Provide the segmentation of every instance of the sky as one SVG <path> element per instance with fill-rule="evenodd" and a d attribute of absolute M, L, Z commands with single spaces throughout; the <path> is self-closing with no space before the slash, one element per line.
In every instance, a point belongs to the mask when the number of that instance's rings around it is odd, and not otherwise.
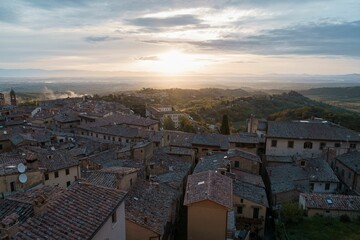
<path fill-rule="evenodd" d="M 225 1 L 215 0 L 65 0 L 0 0 L 0 69 L 33 69 L 58 70 L 97 71 L 117 75 L 144 75 L 163 76 L 174 75 L 231 76 L 251 74 L 309 74 L 330 75 L 360 73 L 360 0 L 229 0 Z"/>

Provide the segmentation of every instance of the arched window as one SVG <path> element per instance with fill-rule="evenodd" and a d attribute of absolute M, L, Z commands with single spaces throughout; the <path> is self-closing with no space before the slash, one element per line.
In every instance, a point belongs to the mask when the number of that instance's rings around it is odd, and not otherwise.
<path fill-rule="evenodd" d="M 312 142 L 305 142 L 304 145 L 304 149 L 312 149 L 312 144 L 313 146 Z"/>

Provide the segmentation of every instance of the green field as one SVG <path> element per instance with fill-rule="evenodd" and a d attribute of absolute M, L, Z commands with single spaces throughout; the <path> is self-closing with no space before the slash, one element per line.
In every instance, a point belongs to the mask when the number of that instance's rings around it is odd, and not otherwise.
<path fill-rule="evenodd" d="M 358 220 L 351 222 L 346 223 L 334 218 L 320 217 L 314 217 L 312 218 L 308 218 L 302 219 L 299 223 L 293 224 L 287 224 L 285 228 L 281 225 L 277 226 L 277 239 L 284 240 L 344 240 L 360 240 L 360 221 Z"/>

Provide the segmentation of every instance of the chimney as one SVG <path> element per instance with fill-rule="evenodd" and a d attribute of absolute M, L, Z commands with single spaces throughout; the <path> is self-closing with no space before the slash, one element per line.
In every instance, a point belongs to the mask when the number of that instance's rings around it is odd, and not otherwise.
<path fill-rule="evenodd" d="M 41 216 L 47 212 L 47 200 L 45 195 L 41 194 L 37 196 L 36 196 L 34 200 L 33 199 L 33 204 L 32 204 L 35 217 L 36 216 Z"/>
<path fill-rule="evenodd" d="M 27 167 L 29 170 L 38 169 L 39 167 L 39 161 L 38 163 L 37 155 L 35 153 L 31 152 L 27 152 L 25 156 L 26 163 Z"/>
<path fill-rule="evenodd" d="M 0 229 L 0 239 L 10 239 L 18 232 L 19 228 L 19 222 L 18 220 L 19 216 L 15 213 L 13 213 L 3 218 L 1 222 Z"/>

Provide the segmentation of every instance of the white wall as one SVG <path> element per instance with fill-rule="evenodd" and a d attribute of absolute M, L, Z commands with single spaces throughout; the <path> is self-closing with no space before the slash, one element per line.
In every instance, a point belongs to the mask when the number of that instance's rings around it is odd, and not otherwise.
<path fill-rule="evenodd" d="M 124 200 L 117 209 L 116 211 L 117 217 L 117 221 L 116 223 L 112 223 L 112 216 L 111 216 L 107 219 L 105 224 L 102 227 L 92 239 L 95 240 L 125 240 L 126 238 L 125 225 L 125 207 Z"/>

